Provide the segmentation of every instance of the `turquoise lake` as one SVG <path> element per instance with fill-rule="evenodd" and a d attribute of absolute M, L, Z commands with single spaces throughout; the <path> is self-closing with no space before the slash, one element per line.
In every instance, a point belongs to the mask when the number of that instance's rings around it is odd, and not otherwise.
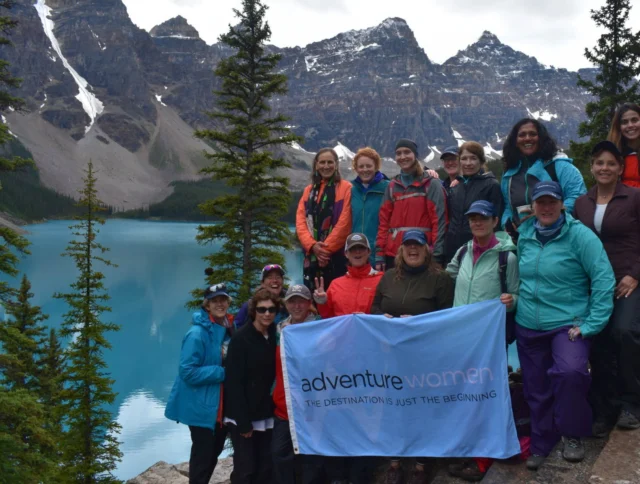
<path fill-rule="evenodd" d="M 214 246 L 200 246 L 195 241 L 198 224 L 110 220 L 101 229 L 98 240 L 111 249 L 107 256 L 118 268 L 104 268 L 112 312 L 103 315 L 103 320 L 121 324 L 121 331 L 108 335 L 114 349 L 104 355 L 111 375 L 115 380 L 114 390 L 118 395 L 111 410 L 123 429 L 119 437 L 124 456 L 116 472 L 118 479 L 130 479 L 160 460 L 177 464 L 188 460 L 190 445 L 188 428 L 165 419 L 163 415 L 165 405 L 176 374 L 181 341 L 190 323 L 190 312 L 183 307 L 192 288 L 204 286 L 204 263 L 201 258 L 218 247 Z M 35 296 L 33 301 L 49 316 L 49 324 L 57 328 L 66 309 L 62 302 L 52 298 L 53 293 L 66 291 L 77 275 L 72 259 L 60 257 L 71 237 L 68 221 L 55 221 L 42 224 L 28 226 L 31 255 L 23 259 L 19 268 L 29 276 Z M 299 251 L 285 254 L 291 281 L 300 282 L 302 273 L 302 257 Z M 511 346 L 510 359 L 516 362 L 515 347 Z"/>

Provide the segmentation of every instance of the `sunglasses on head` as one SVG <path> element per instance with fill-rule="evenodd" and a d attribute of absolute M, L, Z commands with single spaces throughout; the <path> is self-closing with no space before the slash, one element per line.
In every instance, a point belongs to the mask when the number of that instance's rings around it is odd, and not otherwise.
<path fill-rule="evenodd" d="M 256 307 L 256 312 L 262 314 L 269 312 L 268 313 L 274 314 L 277 312 L 277 308 L 274 306 L 270 306 L 272 307 Z"/>

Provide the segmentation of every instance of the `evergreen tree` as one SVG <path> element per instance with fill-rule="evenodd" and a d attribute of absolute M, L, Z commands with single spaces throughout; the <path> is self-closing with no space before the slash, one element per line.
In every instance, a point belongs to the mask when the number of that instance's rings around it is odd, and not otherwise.
<path fill-rule="evenodd" d="M 640 84 L 637 78 L 640 74 L 640 31 L 634 33 L 627 24 L 631 7 L 630 0 L 606 0 L 606 4 L 598 10 L 591 10 L 591 16 L 597 25 L 605 30 L 592 50 L 585 49 L 585 57 L 599 69 L 594 82 L 586 80 L 579 76 L 578 86 L 585 88 L 596 99 L 586 104 L 586 113 L 588 120 L 580 124 L 578 132 L 580 137 L 590 137 L 589 141 L 581 143 L 571 142 L 571 149 L 583 174 L 587 177 L 589 170 L 589 160 L 592 147 L 598 142 L 607 138 L 611 121 L 618 106 L 625 102 L 640 102 Z"/>
<path fill-rule="evenodd" d="M 291 249 L 291 237 L 287 224 L 282 220 L 287 211 L 290 195 L 288 178 L 274 174 L 277 170 L 291 166 L 286 161 L 273 155 L 269 150 L 276 146 L 301 140 L 285 126 L 286 117 L 272 112 L 269 103 L 270 97 L 287 93 L 287 76 L 274 72 L 281 56 L 266 51 L 265 46 L 271 35 L 270 27 L 264 19 L 267 7 L 258 0 L 242 0 L 242 11 L 233 9 L 239 23 L 218 39 L 234 50 L 235 54 L 219 62 L 215 72 L 222 82 L 222 88 L 216 92 L 219 110 L 209 113 L 221 130 L 200 130 L 195 135 L 211 144 L 217 151 L 206 155 L 213 163 L 202 171 L 211 174 L 214 180 L 224 181 L 234 191 L 201 204 L 200 208 L 205 215 L 221 220 L 217 225 L 200 226 L 197 241 L 202 244 L 223 241 L 221 250 L 204 258 L 214 270 L 208 281 L 228 281 L 238 301 L 247 299 L 255 285 L 259 270 L 268 262 L 283 264 L 284 260 L 279 250 Z"/>
<path fill-rule="evenodd" d="M 61 327 L 60 336 L 71 338 L 67 351 L 66 386 L 63 395 L 63 406 L 66 429 L 63 445 L 63 474 L 68 482 L 88 484 L 107 482 L 119 482 L 111 475 L 121 457 L 117 437 L 120 427 L 105 406 L 112 403 L 116 395 L 112 390 L 113 381 L 107 373 L 103 353 L 112 347 L 104 333 L 118 330 L 119 326 L 101 321 L 101 314 L 111 310 L 105 303 L 110 299 L 104 287 L 104 275 L 96 269 L 96 265 L 112 266 L 111 262 L 102 256 L 108 249 L 95 240 L 99 232 L 98 226 L 105 222 L 98 214 L 105 209 L 97 196 L 96 181 L 93 165 L 89 162 L 78 204 L 83 213 L 75 217 L 78 223 L 70 227 L 75 238 L 71 241 L 63 255 L 73 259 L 79 274 L 69 293 L 54 295 L 66 302 L 69 308 Z"/>

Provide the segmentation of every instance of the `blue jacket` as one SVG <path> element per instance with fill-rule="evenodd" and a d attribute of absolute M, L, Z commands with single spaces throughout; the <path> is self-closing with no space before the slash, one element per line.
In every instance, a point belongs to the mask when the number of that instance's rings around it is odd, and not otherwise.
<path fill-rule="evenodd" d="M 352 219 L 352 228 L 351 233 L 358 232 L 365 234 L 372 249 L 370 260 L 371 265 L 375 265 L 375 254 L 373 249 L 375 246 L 379 222 L 379 212 L 387 186 L 389 185 L 390 181 L 383 173 L 377 172 L 372 182 L 367 189 L 364 187 L 359 177 L 352 181 L 352 193 L 351 197 Z"/>
<path fill-rule="evenodd" d="M 211 323 L 207 313 L 202 309 L 192 315 L 193 324 L 184 337 L 182 343 L 178 373 L 169 397 L 165 410 L 165 417 L 172 420 L 188 425 L 214 429 L 216 421 L 220 399 L 220 387 L 225 378 L 225 371 L 222 365 L 222 345 L 228 337 L 226 329 L 219 325 Z"/>
<path fill-rule="evenodd" d="M 516 313 L 516 320 L 519 325 L 533 330 L 546 331 L 569 325 L 579 325 L 583 336 L 588 337 L 597 334 L 605 327 L 613 311 L 615 280 L 613 270 L 601 241 L 591 230 L 566 213 L 566 221 L 557 237 L 542 245 L 536 237 L 533 217 L 525 221 L 519 228 L 518 253 L 520 282 L 519 297 Z"/>
<path fill-rule="evenodd" d="M 572 213 L 576 199 L 587 192 L 583 177 L 578 169 L 573 165 L 573 161 L 560 151 L 553 159 L 546 162 L 540 159 L 534 162 L 529 168 L 526 173 L 527 177 L 533 177 L 539 181 L 550 181 L 551 177 L 545 168 L 547 166 L 554 163 L 558 182 L 562 187 L 564 198 L 564 203 L 567 213 Z M 503 175 L 501 183 L 501 188 L 505 203 L 505 209 L 502 217 L 501 224 L 504 228 L 508 220 L 512 220 L 512 213 L 513 209 L 510 198 L 510 187 L 511 177 L 519 172 L 521 167 L 521 161 L 517 166 L 506 171 Z M 530 202 L 530 195 L 527 194 L 526 199 Z"/>

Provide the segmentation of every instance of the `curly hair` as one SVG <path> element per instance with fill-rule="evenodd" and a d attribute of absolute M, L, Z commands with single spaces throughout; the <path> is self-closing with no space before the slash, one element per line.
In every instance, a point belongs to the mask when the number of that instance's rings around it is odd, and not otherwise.
<path fill-rule="evenodd" d="M 379 171 L 381 167 L 381 158 L 377 151 L 370 147 L 366 147 L 358 150 L 358 151 L 354 157 L 352 163 L 352 167 L 355 172 L 357 165 L 357 161 L 362 157 L 366 157 L 372 159 L 374 163 L 375 170 Z"/>
<path fill-rule="evenodd" d="M 486 159 L 484 149 L 480 144 L 474 141 L 467 141 L 460 146 L 458 150 L 458 160 L 462 154 L 465 150 L 477 156 L 479 160 L 481 165 L 483 165 L 486 163 Z"/>
<path fill-rule="evenodd" d="M 337 182 L 341 181 L 341 176 L 339 168 L 339 157 L 335 150 L 331 148 L 321 148 L 316 154 L 313 160 L 312 166 L 311 179 L 312 183 L 316 183 L 321 181 L 321 177 L 317 171 L 316 167 L 320 156 L 325 153 L 331 153 L 335 161 L 336 165 L 336 171 L 334 177 L 335 181 Z"/>
<path fill-rule="evenodd" d="M 621 132 L 621 119 L 623 115 L 629 111 L 633 111 L 640 115 L 640 105 L 633 103 L 624 103 L 617 109 L 613 118 L 608 136 L 608 140 L 614 143 L 623 154 L 627 149 L 626 141 Z"/>
<path fill-rule="evenodd" d="M 403 267 L 404 261 L 404 246 L 400 244 L 400 246 L 395 257 L 394 266 L 395 275 L 394 280 L 398 281 L 404 278 L 404 271 Z M 440 272 L 441 270 L 433 258 L 430 248 L 426 245 L 424 246 L 426 251 L 425 258 L 425 264 L 430 272 Z"/>
<path fill-rule="evenodd" d="M 276 308 L 276 311 L 279 312 L 281 307 L 281 302 L 279 297 L 272 294 L 269 290 L 262 288 L 257 290 L 249 301 L 248 308 L 249 321 L 255 321 L 256 317 L 256 308 L 258 303 L 263 301 L 267 301 L 269 300 L 273 302 Z"/>
<path fill-rule="evenodd" d="M 531 118 L 523 118 L 514 125 L 506 139 L 503 148 L 503 156 L 507 169 L 513 168 L 517 165 L 521 158 L 522 154 L 517 146 L 517 135 L 521 127 L 527 124 L 533 124 L 537 131 L 539 139 L 538 144 L 538 151 L 535 155 L 545 161 L 551 160 L 558 150 L 557 142 L 549 135 L 547 128 L 542 123 L 535 119 Z"/>

